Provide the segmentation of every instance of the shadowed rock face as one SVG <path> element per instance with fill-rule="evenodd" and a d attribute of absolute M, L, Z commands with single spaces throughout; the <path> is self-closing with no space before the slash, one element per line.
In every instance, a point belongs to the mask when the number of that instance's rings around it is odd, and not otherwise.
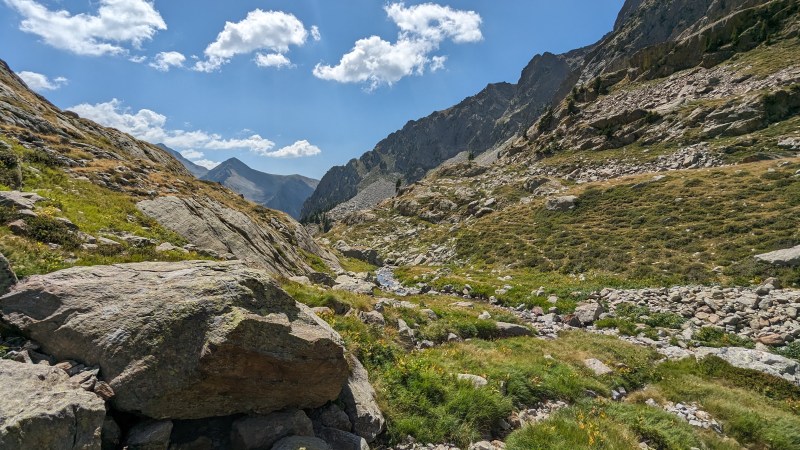
<path fill-rule="evenodd" d="M 340 336 L 304 306 L 297 303 L 277 286 L 265 272 L 246 268 L 238 263 L 195 262 L 146 263 L 75 268 L 27 279 L 0 300 L 0 310 L 7 321 L 41 344 L 44 351 L 61 359 L 72 359 L 100 367 L 102 376 L 117 393 L 112 401 L 116 409 L 157 418 L 190 419 L 245 413 L 267 413 L 285 408 L 315 408 L 337 398 L 349 374 Z"/>
<path fill-rule="evenodd" d="M 20 363 L 8 360 L 0 360 L 0 448 L 6 449 L 29 450 L 47 449 L 60 450 L 100 450 L 100 434 L 106 412 L 104 402 L 97 396 L 69 382 L 69 378 L 63 370 L 46 366 Z"/>

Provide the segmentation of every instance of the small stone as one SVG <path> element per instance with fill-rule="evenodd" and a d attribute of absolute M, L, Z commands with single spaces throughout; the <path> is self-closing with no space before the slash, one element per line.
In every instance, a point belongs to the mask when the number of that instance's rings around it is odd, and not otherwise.
<path fill-rule="evenodd" d="M 595 358 L 591 358 L 584 360 L 584 365 L 593 371 L 596 375 L 600 376 L 612 373 L 614 371 L 601 361 Z"/>
<path fill-rule="evenodd" d="M 458 374 L 457 377 L 458 380 L 467 381 L 471 383 L 476 388 L 480 388 L 488 385 L 488 381 L 484 378 L 476 375 L 468 374 Z"/>

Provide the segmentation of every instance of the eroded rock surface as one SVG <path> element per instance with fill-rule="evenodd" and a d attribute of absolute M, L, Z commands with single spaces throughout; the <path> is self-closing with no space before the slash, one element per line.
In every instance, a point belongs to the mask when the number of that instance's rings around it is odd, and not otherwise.
<path fill-rule="evenodd" d="M 267 413 L 289 407 L 315 408 L 337 398 L 349 374 L 340 336 L 325 323 L 279 288 L 265 272 L 246 268 L 241 263 L 192 262 L 175 263 L 146 263 L 74 268 L 26 279 L 0 300 L 0 311 L 5 319 L 42 345 L 43 351 L 60 359 L 72 359 L 100 367 L 100 374 L 114 390 L 113 405 L 119 410 L 138 413 L 154 418 L 191 419 L 245 413 Z"/>
<path fill-rule="evenodd" d="M 0 449 L 33 450 L 49 449 L 56 450 L 100 450 L 100 436 L 106 411 L 104 402 L 94 394 L 83 390 L 69 382 L 69 376 L 62 370 L 42 365 L 25 364 L 7 360 L 0 360 Z"/>

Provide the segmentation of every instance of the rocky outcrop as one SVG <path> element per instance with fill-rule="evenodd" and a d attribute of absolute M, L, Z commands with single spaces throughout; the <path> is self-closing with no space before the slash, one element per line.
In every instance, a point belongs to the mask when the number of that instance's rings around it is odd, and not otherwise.
<path fill-rule="evenodd" d="M 627 0 L 620 12 L 613 31 L 591 46 L 558 55 L 546 52 L 535 56 L 522 72 L 516 85 L 504 83 L 489 86 L 482 92 L 449 109 L 410 123 L 378 144 L 374 150 L 343 166 L 333 168 L 323 178 L 318 188 L 304 205 L 303 217 L 330 210 L 365 190 L 380 175 L 401 178 L 407 183 L 418 181 L 428 171 L 463 151 L 479 154 L 491 149 L 504 149 L 515 135 L 523 133 L 541 117 L 547 118 L 540 128 L 550 128 L 553 109 L 567 97 L 573 88 L 594 83 L 590 97 L 595 99 L 613 85 L 625 78 L 635 56 L 642 59 L 641 51 L 662 46 L 661 52 L 670 52 L 678 41 L 684 40 L 732 14 L 749 7 L 767 3 L 763 0 L 733 0 L 725 2 L 709 0 L 679 0 L 666 2 L 654 0 Z M 699 65 L 701 61 L 688 58 L 684 64 Z M 360 203 L 357 208 L 347 208 L 351 211 L 372 206 Z M 720 25 L 727 34 L 726 40 L 734 33 Z M 650 55 L 647 60 L 658 61 L 660 57 Z M 714 57 L 725 59 L 731 55 L 720 54 Z M 700 50 L 700 60 L 706 49 L 704 45 Z M 738 19 L 731 27 L 741 26 Z M 337 214 L 337 220 L 347 214 Z"/>
<path fill-rule="evenodd" d="M 239 450 L 270 449 L 277 441 L 289 436 L 303 436 L 314 437 L 313 424 L 303 411 L 297 410 L 291 410 L 274 413 L 266 416 L 252 416 L 236 420 L 232 426 L 231 440 L 233 450 Z"/>
<path fill-rule="evenodd" d="M 711 355 L 721 358 L 730 364 L 735 367 L 750 369 L 769 374 L 781 378 L 783 378 L 797 385 L 800 385 L 800 364 L 798 361 L 769 352 L 736 347 L 714 348 L 706 347 L 702 347 L 695 350 L 694 354 L 696 358 L 700 359 Z"/>
<path fill-rule="evenodd" d="M 49 148 L 46 143 L 30 139 L 30 133 L 49 135 L 80 148 L 96 157 L 109 157 L 116 159 L 128 158 L 159 165 L 174 174 L 185 174 L 189 173 L 177 160 L 157 146 L 143 142 L 115 129 L 103 127 L 90 120 L 81 118 L 75 113 L 61 111 L 41 96 L 29 90 L 22 80 L 4 62 L 0 60 L 0 129 L 5 129 L 9 135 L 18 135 L 20 130 L 25 130 L 20 135 L 26 135 L 40 153 L 49 158 L 59 159 L 66 162 L 57 150 Z M 102 142 L 119 154 L 114 155 L 105 149 L 96 147 L 96 142 Z"/>
<path fill-rule="evenodd" d="M 104 402 L 98 397 L 69 382 L 69 376 L 62 370 L 44 365 L 26 364 L 0 359 L 0 449 L 37 450 L 43 449 L 62 450 L 100 450 L 100 434 L 106 412 Z"/>
<path fill-rule="evenodd" d="M 300 224 L 283 222 L 275 218 L 269 220 L 270 227 L 264 226 L 243 212 L 229 208 L 211 199 L 182 198 L 170 196 L 139 202 L 137 206 L 140 210 L 166 227 L 176 232 L 201 249 L 209 249 L 224 258 L 241 260 L 254 267 L 265 269 L 275 274 L 290 276 L 314 272 L 301 254 L 301 250 L 322 256 L 330 266 L 338 267 L 338 263 L 333 255 L 321 248 Z"/>
<path fill-rule="evenodd" d="M 183 262 L 179 263 L 146 263 L 75 268 L 26 279 L 0 300 L 0 310 L 4 319 L 41 344 L 43 351 L 60 359 L 72 359 L 100 367 L 100 374 L 116 393 L 111 403 L 119 410 L 143 414 L 153 418 L 191 419 L 243 413 L 267 413 L 289 407 L 304 408 L 318 407 L 337 398 L 348 376 L 348 367 L 339 335 L 301 304 L 297 303 L 277 286 L 265 272 L 243 267 L 240 263 Z"/>
<path fill-rule="evenodd" d="M 754 256 L 756 259 L 770 264 L 777 265 L 795 266 L 800 265 L 800 245 L 792 248 L 779 250 Z"/>

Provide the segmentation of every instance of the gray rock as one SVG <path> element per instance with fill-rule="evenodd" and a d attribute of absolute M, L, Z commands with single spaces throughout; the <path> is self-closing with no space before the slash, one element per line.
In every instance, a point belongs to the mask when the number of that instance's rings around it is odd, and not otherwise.
<path fill-rule="evenodd" d="M 314 436 L 313 424 L 303 411 L 297 410 L 289 410 L 262 416 L 254 416 L 242 418 L 235 421 L 231 428 L 231 444 L 233 450 L 269 450 L 277 442 L 286 436 Z"/>
<path fill-rule="evenodd" d="M 335 450 L 323 440 L 315 437 L 306 437 L 294 436 L 292 437 L 288 437 L 281 440 L 274 445 L 271 450 Z"/>
<path fill-rule="evenodd" d="M 26 364 L 0 359 L 0 448 L 20 450 L 101 450 L 101 432 L 106 411 L 104 402 L 94 394 L 83 390 L 69 382 L 67 374 L 62 370 L 42 365 Z"/>
<path fill-rule="evenodd" d="M 783 378 L 800 386 L 800 362 L 792 359 L 764 351 L 741 348 L 737 347 L 717 348 L 702 347 L 695 350 L 695 355 L 697 359 L 701 359 L 707 356 L 712 355 L 719 357 L 735 367 L 752 369 L 778 377 Z"/>
<path fill-rule="evenodd" d="M 354 356 L 349 358 L 351 372 L 347 382 L 342 391 L 340 398 L 345 407 L 345 411 L 349 417 L 353 427 L 353 432 L 362 437 L 368 442 L 373 442 L 378 435 L 384 431 L 386 424 L 384 417 L 377 403 L 375 392 L 369 381 L 368 372 Z"/>
<path fill-rule="evenodd" d="M 398 334 L 401 340 L 406 346 L 411 347 L 415 344 L 415 334 L 414 330 L 410 328 L 406 322 L 402 319 L 398 319 Z"/>
<path fill-rule="evenodd" d="M 383 260 L 377 251 L 373 249 L 351 247 L 346 245 L 342 246 L 337 246 L 344 256 L 366 262 L 375 266 L 383 266 Z"/>
<path fill-rule="evenodd" d="M 170 438 L 173 426 L 172 422 L 168 420 L 160 421 L 147 421 L 134 425 L 128 434 L 126 441 L 126 448 L 129 450 L 167 450 L 169 446 Z"/>
<path fill-rule="evenodd" d="M 575 315 L 582 324 L 586 325 L 590 324 L 599 319 L 601 314 L 604 312 L 603 308 L 600 304 L 592 302 L 583 304 L 577 306 L 574 313 Z"/>
<path fill-rule="evenodd" d="M 31 210 L 34 208 L 35 204 L 47 199 L 33 192 L 9 191 L 0 191 L 0 205 L 3 206 L 19 209 L 26 209 Z"/>
<path fill-rule="evenodd" d="M 345 412 L 338 406 L 334 403 L 331 403 L 322 410 L 319 414 L 319 422 L 322 426 L 339 429 L 348 432 L 352 431 L 352 424 L 350 419 L 346 412 Z"/>
<path fill-rule="evenodd" d="M 9 261 L 6 259 L 4 255 L 0 254 L 0 295 L 6 294 L 18 281 L 18 280 L 10 265 Z"/>
<path fill-rule="evenodd" d="M 357 435 L 333 428 L 329 428 L 323 427 L 317 435 L 326 442 L 334 450 L 369 450 L 369 445 L 365 439 Z"/>
<path fill-rule="evenodd" d="M 495 322 L 498 330 L 498 337 L 503 338 L 508 338 L 524 336 L 529 336 L 533 334 L 530 328 L 523 325 L 501 322 Z"/>
<path fill-rule="evenodd" d="M 112 400 L 116 409 L 140 413 L 153 418 L 193 419 L 244 413 L 264 414 L 289 407 L 313 408 L 337 398 L 348 375 L 347 364 L 339 335 L 303 305 L 296 302 L 277 286 L 265 272 L 247 268 L 239 263 L 223 263 L 190 261 L 175 263 L 146 263 L 74 268 L 26 279 L 0 300 L 0 310 L 7 321 L 41 344 L 44 351 L 61 359 L 72 359 L 100 367 L 102 378 L 110 384 L 116 394 Z"/>
<path fill-rule="evenodd" d="M 800 246 L 776 251 L 758 255 L 755 256 L 756 259 L 770 264 L 782 266 L 795 266 L 800 265 Z"/>
<path fill-rule="evenodd" d="M 366 324 L 371 325 L 385 326 L 386 323 L 384 317 L 380 312 L 376 311 L 371 311 L 367 312 L 361 311 L 359 314 L 359 318 L 362 322 Z"/>
<path fill-rule="evenodd" d="M 484 378 L 476 375 L 470 374 L 458 374 L 456 379 L 469 382 L 476 388 L 481 388 L 488 385 L 488 381 Z"/>
<path fill-rule="evenodd" d="M 165 227 L 174 231 L 199 248 L 211 250 L 219 255 L 232 255 L 254 267 L 285 276 L 304 275 L 315 271 L 306 262 L 301 250 L 318 255 L 331 267 L 338 268 L 338 263 L 333 255 L 319 246 L 301 225 L 295 222 L 283 221 L 273 218 L 268 221 L 254 219 L 240 211 L 231 209 L 211 199 L 181 198 L 169 196 L 139 202 L 137 206 L 142 212 L 156 220 Z"/>
<path fill-rule="evenodd" d="M 372 295 L 373 291 L 376 287 L 373 283 L 347 275 L 341 275 L 336 278 L 333 289 L 355 293 L 363 295 Z"/>
<path fill-rule="evenodd" d="M 584 365 L 588 368 L 592 370 L 595 374 L 600 376 L 612 373 L 614 371 L 601 361 L 595 358 L 592 358 L 584 360 Z"/>
<path fill-rule="evenodd" d="M 563 212 L 573 210 L 576 206 L 577 200 L 578 202 L 578 197 L 574 196 L 562 196 L 558 197 L 552 197 L 547 199 L 545 206 L 547 210 L 554 211 L 561 211 Z"/>

